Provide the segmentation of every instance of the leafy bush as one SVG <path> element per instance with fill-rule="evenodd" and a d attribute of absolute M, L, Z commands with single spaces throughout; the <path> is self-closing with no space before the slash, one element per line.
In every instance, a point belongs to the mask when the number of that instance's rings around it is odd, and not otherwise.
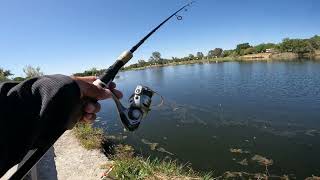
<path fill-rule="evenodd" d="M 280 42 L 280 50 L 283 52 L 287 52 L 302 53 L 306 53 L 313 52 L 314 50 L 314 49 L 309 41 L 304 39 L 293 39 L 285 38 L 281 44 Z"/>
<path fill-rule="evenodd" d="M 0 82 L 3 81 L 4 81 L 8 80 L 8 77 L 12 75 L 13 75 L 10 70 L 5 70 L 2 68 L 0 68 Z"/>
<path fill-rule="evenodd" d="M 215 48 L 214 50 L 210 50 L 208 53 L 208 57 L 211 58 L 217 57 L 221 57 L 223 50 L 222 48 Z"/>
<path fill-rule="evenodd" d="M 268 44 L 263 43 L 255 46 L 254 47 L 256 52 L 261 53 L 266 51 L 266 49 L 271 49 L 276 48 L 276 45 L 272 43 L 266 43 Z"/>
<path fill-rule="evenodd" d="M 244 50 L 251 47 L 249 43 L 241 43 L 243 44 L 238 44 L 236 47 L 235 51 L 236 51 L 238 55 L 244 55 Z"/>
<path fill-rule="evenodd" d="M 252 54 L 256 53 L 256 52 L 255 48 L 251 47 L 243 50 L 243 55 Z"/>

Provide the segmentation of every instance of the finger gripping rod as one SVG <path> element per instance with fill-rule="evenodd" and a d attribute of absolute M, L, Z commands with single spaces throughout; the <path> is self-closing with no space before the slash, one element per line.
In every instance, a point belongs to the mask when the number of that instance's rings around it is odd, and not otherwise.
<path fill-rule="evenodd" d="M 179 13 L 181 11 L 187 7 L 194 3 L 194 1 L 191 2 L 185 5 L 179 9 L 170 16 L 167 18 L 151 31 L 144 37 L 134 46 L 128 51 L 124 51 L 118 58 L 115 63 L 108 68 L 94 83 L 95 85 L 103 88 L 107 88 L 108 87 L 110 82 L 114 79 L 116 75 L 123 66 L 133 57 L 133 53 L 153 34 L 162 26 L 173 17 Z"/>

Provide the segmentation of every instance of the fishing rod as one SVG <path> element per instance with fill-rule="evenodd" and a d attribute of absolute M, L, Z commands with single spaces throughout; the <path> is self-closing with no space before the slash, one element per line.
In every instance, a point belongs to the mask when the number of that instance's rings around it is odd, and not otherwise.
<path fill-rule="evenodd" d="M 142 85 L 138 85 L 132 95 L 129 99 L 130 105 L 128 109 L 120 103 L 120 101 L 111 90 L 112 97 L 116 105 L 118 112 L 120 118 L 122 123 L 127 130 L 132 131 L 136 130 L 139 126 L 142 119 L 145 118 L 148 113 L 151 109 L 152 96 L 157 93 L 148 87 Z M 121 68 L 133 57 L 133 53 L 152 35 L 161 27 L 168 21 L 175 16 L 178 20 L 182 20 L 182 16 L 177 14 L 183 10 L 187 10 L 187 7 L 191 6 L 194 2 L 194 0 L 179 9 L 167 18 L 151 31 L 144 37 L 135 45 L 128 51 L 124 51 L 117 59 L 115 63 L 108 68 L 93 84 L 101 88 L 108 89 L 110 82 L 112 82 Z M 47 141 L 48 143 L 40 148 L 33 150 L 33 153 L 21 166 L 10 178 L 9 180 L 19 180 L 24 178 L 28 173 L 54 144 L 59 138 L 70 126 L 69 124 L 65 127 L 56 131 L 52 136 L 50 140 Z M 160 96 L 162 103 L 163 101 L 162 95 Z M 71 127 L 75 125 L 72 123 Z"/>

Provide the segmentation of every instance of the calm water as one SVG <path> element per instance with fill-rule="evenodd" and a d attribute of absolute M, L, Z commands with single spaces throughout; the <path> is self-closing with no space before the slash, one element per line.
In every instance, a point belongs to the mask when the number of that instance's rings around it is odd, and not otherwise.
<path fill-rule="evenodd" d="M 151 87 L 165 97 L 165 105 L 154 109 L 136 132 L 132 133 L 123 132 L 123 128 L 117 117 L 115 106 L 111 100 L 103 102 L 103 109 L 99 115 L 101 117 L 96 124 L 104 128 L 108 134 L 128 136 L 124 141 L 135 146 L 136 149 L 146 156 L 163 157 L 167 156 L 178 159 L 184 162 L 190 162 L 196 170 L 213 170 L 216 175 L 228 171 L 264 172 L 264 167 L 250 159 L 257 154 L 273 160 L 273 165 L 268 167 L 270 174 L 293 174 L 299 179 L 313 175 L 320 175 L 320 63 L 312 61 L 305 62 L 260 62 L 246 63 L 232 62 L 228 63 L 188 65 L 149 69 L 138 71 L 123 72 L 116 81 L 120 90 L 125 94 L 123 101 L 129 97 L 137 84 L 141 84 Z M 240 154 L 230 152 L 230 148 L 241 149 L 248 152 Z M 148 143 L 159 143 L 158 150 L 151 150 Z M 248 165 L 242 165 L 237 162 L 247 158 Z"/>

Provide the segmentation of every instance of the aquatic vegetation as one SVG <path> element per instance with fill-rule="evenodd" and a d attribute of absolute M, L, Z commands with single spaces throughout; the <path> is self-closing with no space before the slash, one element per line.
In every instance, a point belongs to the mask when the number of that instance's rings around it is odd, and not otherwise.
<path fill-rule="evenodd" d="M 156 149 L 158 150 L 157 151 L 169 154 L 170 155 L 174 155 L 174 154 L 168 151 L 161 147 L 160 147 Z"/>
<path fill-rule="evenodd" d="M 111 140 L 122 141 L 126 139 L 127 137 L 128 136 L 116 135 L 118 136 L 114 135 L 108 135 L 107 134 L 106 139 Z"/>
<path fill-rule="evenodd" d="M 237 149 L 231 148 L 228 150 L 232 153 L 239 154 L 248 154 L 251 152 L 247 150 Z"/>
<path fill-rule="evenodd" d="M 151 150 L 156 150 L 156 147 L 160 144 L 158 143 L 153 143 L 145 139 L 141 139 L 141 140 L 144 144 L 149 145 Z"/>
<path fill-rule="evenodd" d="M 308 130 L 304 133 L 309 136 L 313 136 L 320 135 L 320 132 L 316 130 L 312 129 L 313 130 Z"/>
<path fill-rule="evenodd" d="M 248 179 L 263 180 L 274 179 L 285 180 L 289 180 L 289 176 L 287 175 L 281 175 L 283 176 L 275 175 L 268 175 L 264 173 L 255 173 L 243 172 L 245 171 L 238 172 L 226 171 L 224 174 L 218 177 L 212 178 L 215 180 L 224 180 L 228 179 L 232 180 L 237 179 Z"/>
<path fill-rule="evenodd" d="M 169 154 L 170 155 L 174 155 L 174 154 L 168 151 L 162 147 L 158 147 L 159 143 L 153 143 L 145 139 L 141 139 L 141 141 L 145 144 L 150 146 L 150 148 L 152 151 L 156 150 L 160 152 Z"/>
<path fill-rule="evenodd" d="M 263 166 L 269 166 L 273 165 L 273 160 L 271 159 L 267 159 L 267 158 L 260 155 L 255 155 L 250 159 L 254 161 L 255 161 L 259 164 Z"/>
<path fill-rule="evenodd" d="M 155 150 L 158 145 L 158 143 L 152 143 L 151 145 L 150 143 L 150 148 L 151 150 Z"/>
<path fill-rule="evenodd" d="M 195 123 L 200 124 L 206 126 L 207 124 L 207 122 L 206 122 L 200 118 L 199 117 L 197 114 L 210 113 L 212 114 L 212 110 L 211 112 L 210 108 L 204 108 L 199 106 L 195 106 L 186 104 L 178 104 L 175 102 L 168 100 L 166 100 L 163 106 L 158 109 L 162 112 L 162 115 L 166 116 L 166 115 L 171 117 L 171 119 L 175 119 L 179 124 L 193 124 Z"/>
<path fill-rule="evenodd" d="M 208 124 L 206 122 L 202 120 L 194 114 L 191 114 L 191 116 L 193 119 L 194 120 L 198 123 L 205 126 Z"/>
<path fill-rule="evenodd" d="M 308 177 L 304 180 L 320 180 L 320 176 L 316 176 L 312 175 L 312 177 Z"/>
<path fill-rule="evenodd" d="M 169 139 L 167 137 L 163 137 L 164 141 L 165 140 Z"/>
<path fill-rule="evenodd" d="M 241 165 L 246 166 L 248 165 L 248 160 L 246 158 L 241 161 L 237 162 L 237 163 Z"/>
<path fill-rule="evenodd" d="M 265 129 L 261 129 L 261 131 L 269 133 L 277 136 L 288 137 L 290 138 L 295 136 L 300 132 L 297 130 L 286 130 L 271 128 L 267 128 Z"/>
<path fill-rule="evenodd" d="M 229 171 L 225 172 L 223 176 L 226 178 L 230 178 L 241 177 L 242 175 L 242 173 L 240 172 L 232 172 Z"/>
<path fill-rule="evenodd" d="M 166 100 L 163 106 L 158 109 L 162 116 L 170 116 L 170 119 L 175 120 L 177 123 L 176 127 L 180 127 L 184 125 L 193 124 L 199 124 L 205 126 L 209 125 L 215 127 L 253 127 L 258 129 L 263 132 L 269 133 L 277 136 L 288 137 L 292 138 L 296 136 L 301 133 L 305 133 L 306 135 L 313 136 L 320 135 L 320 131 L 314 130 L 304 130 L 302 126 L 296 123 L 292 122 L 272 122 L 274 121 L 256 119 L 256 117 L 249 117 L 244 120 L 234 119 L 224 112 L 223 105 L 219 104 L 215 107 L 204 107 L 200 105 L 179 104 L 174 101 Z M 212 117 L 210 120 L 201 118 L 202 117 Z M 245 142 L 249 142 L 249 140 L 245 140 Z M 255 136 L 253 140 L 255 140 Z"/>

